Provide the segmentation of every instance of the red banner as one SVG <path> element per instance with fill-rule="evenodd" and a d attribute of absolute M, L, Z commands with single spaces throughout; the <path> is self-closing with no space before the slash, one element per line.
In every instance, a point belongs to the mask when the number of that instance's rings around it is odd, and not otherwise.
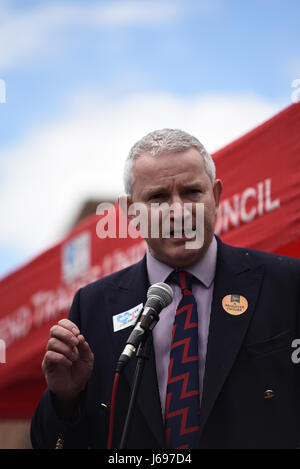
<path fill-rule="evenodd" d="M 216 231 L 224 241 L 237 246 L 244 246 L 266 251 L 281 252 L 291 243 L 299 239 L 300 233 L 300 104 L 294 104 L 254 130 L 219 151 L 214 155 L 217 171 L 217 176 L 223 180 L 224 188 L 216 225 Z"/>

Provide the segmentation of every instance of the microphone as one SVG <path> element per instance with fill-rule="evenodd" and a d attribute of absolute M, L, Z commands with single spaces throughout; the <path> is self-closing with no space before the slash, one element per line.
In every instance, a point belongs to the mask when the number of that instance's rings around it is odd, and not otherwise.
<path fill-rule="evenodd" d="M 145 335 L 152 331 L 159 320 L 159 314 L 161 310 L 172 302 L 173 298 L 173 290 L 167 283 L 160 282 L 150 286 L 147 293 L 147 300 L 139 319 L 128 339 L 125 347 L 117 363 L 116 371 L 120 372 L 130 359 L 143 339 Z"/>

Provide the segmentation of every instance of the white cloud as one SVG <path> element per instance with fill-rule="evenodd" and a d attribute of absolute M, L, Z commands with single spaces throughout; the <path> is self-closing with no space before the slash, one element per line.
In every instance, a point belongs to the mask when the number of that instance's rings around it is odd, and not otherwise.
<path fill-rule="evenodd" d="M 48 54 L 61 50 L 64 44 L 64 39 L 69 27 L 99 27 L 103 28 L 122 27 L 134 25 L 145 26 L 157 25 L 175 20 L 182 13 L 183 3 L 177 0 L 172 1 L 164 0 L 117 0 L 99 4 L 87 2 L 80 4 L 59 2 L 53 2 L 41 5 L 36 8 L 17 13 L 10 10 L 5 3 L 2 9 L 0 19 L 0 68 L 19 66 L 27 60 L 37 57 L 43 57 Z"/>
<path fill-rule="evenodd" d="M 142 0 L 131 0 L 123 1 L 119 0 L 103 6 L 98 6 L 92 15 L 88 14 L 88 21 L 94 22 L 95 24 L 102 25 L 119 26 L 136 24 L 141 26 L 146 25 L 152 25 L 159 24 L 171 21 L 177 18 L 182 10 L 179 0 L 172 1 Z"/>
<path fill-rule="evenodd" d="M 124 161 L 132 145 L 145 134 L 154 129 L 168 127 L 182 128 L 198 137 L 210 152 L 213 152 L 275 114 L 282 106 L 254 96 L 230 96 L 222 95 L 200 96 L 192 99 L 180 99 L 170 95 L 136 95 L 119 102 L 107 102 L 101 98 L 81 93 L 81 97 L 76 93 L 73 107 L 57 121 L 32 130 L 30 134 L 10 147 L 2 150 L 2 160 L 5 164 L 0 168 L 4 181 L 0 193 L 0 216 L 2 223 L 0 237 L 0 245 L 7 243 L 13 244 L 26 252 L 27 257 L 35 254 L 57 241 L 77 213 L 83 201 L 92 195 L 99 198 L 116 197 L 123 192 L 122 178 Z"/>

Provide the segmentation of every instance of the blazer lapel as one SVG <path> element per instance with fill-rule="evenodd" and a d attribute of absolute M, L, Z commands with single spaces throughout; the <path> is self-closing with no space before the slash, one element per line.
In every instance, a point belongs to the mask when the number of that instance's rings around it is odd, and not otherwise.
<path fill-rule="evenodd" d="M 146 361 L 140 385 L 137 402 L 140 411 L 144 416 L 147 423 L 157 440 L 160 447 L 164 448 L 164 438 L 163 425 L 159 392 L 156 372 L 155 357 L 153 345 L 151 345 L 150 352 L 150 357 Z M 141 303 L 145 306 L 149 284 L 146 266 L 145 256 L 141 261 L 130 268 L 125 276 L 120 277 L 114 286 L 115 297 L 114 300 L 115 310 L 112 315 L 125 311 Z M 112 333 L 112 341 L 115 352 L 116 362 L 120 355 L 133 328 L 129 327 L 114 333 L 111 324 L 109 328 Z M 130 389 L 133 382 L 137 358 L 133 357 L 122 372 L 120 379 L 127 379 Z"/>
<path fill-rule="evenodd" d="M 249 256 L 245 250 L 239 250 L 224 244 L 218 238 L 218 251 L 216 275 L 215 280 L 208 340 L 203 391 L 200 414 L 200 431 L 202 432 L 206 421 L 237 356 L 255 308 L 263 275 L 263 266 L 257 266 L 253 268 L 247 260 Z M 240 315 L 231 315 L 223 309 L 222 300 L 225 296 L 232 294 L 244 296 L 248 302 L 248 309 Z"/>

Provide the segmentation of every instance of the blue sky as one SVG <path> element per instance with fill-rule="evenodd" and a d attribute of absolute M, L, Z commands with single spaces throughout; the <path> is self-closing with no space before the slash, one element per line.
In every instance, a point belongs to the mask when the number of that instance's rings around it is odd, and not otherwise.
<path fill-rule="evenodd" d="M 300 76 L 299 24 L 300 4 L 298 0 L 257 0 L 251 1 L 225 0 L 114 0 L 105 1 L 87 0 L 0 0 L 0 78 L 6 85 L 6 103 L 0 103 L 0 211 L 1 218 L 0 241 L 0 277 L 12 271 L 59 240 L 78 211 L 82 201 L 89 197 L 117 197 L 122 191 L 122 165 L 132 144 L 145 133 L 164 126 L 177 126 L 195 134 L 212 152 L 254 127 L 291 103 L 292 81 Z"/>

